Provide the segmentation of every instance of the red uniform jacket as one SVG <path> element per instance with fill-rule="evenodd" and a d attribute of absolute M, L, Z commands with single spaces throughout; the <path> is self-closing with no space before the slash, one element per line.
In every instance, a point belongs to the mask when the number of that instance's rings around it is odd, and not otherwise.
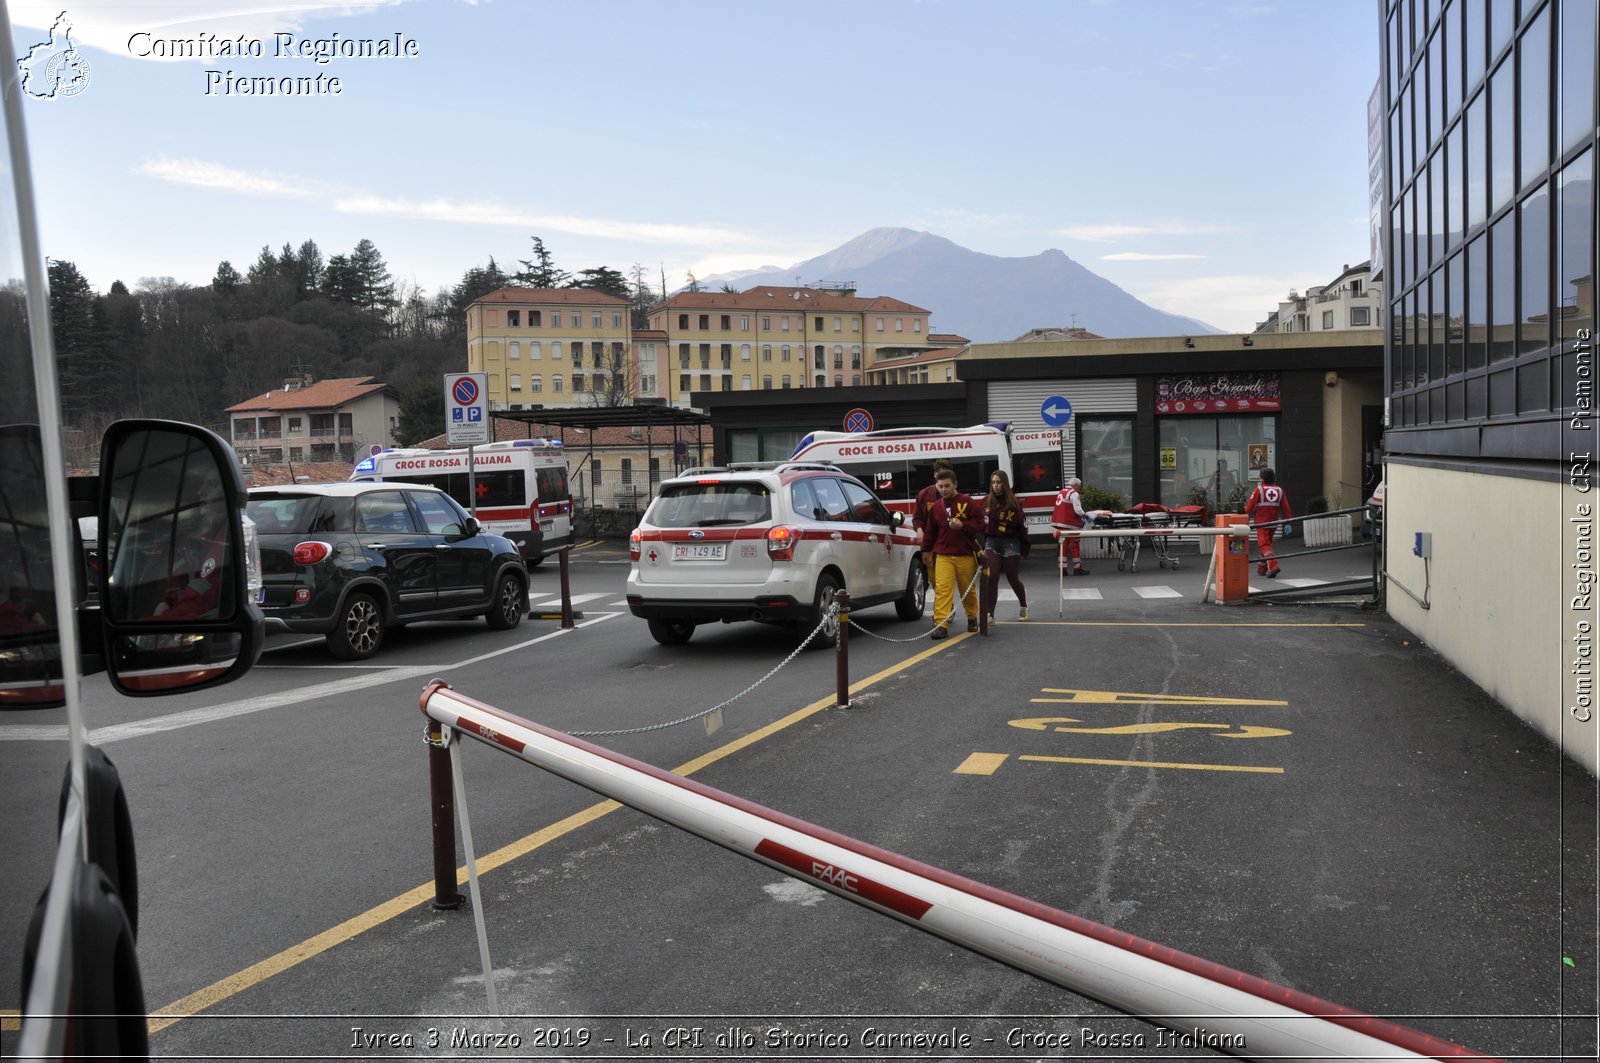
<path fill-rule="evenodd" d="M 983 505 L 962 492 L 947 499 L 940 499 L 930 510 L 923 531 L 923 550 L 946 555 L 974 555 L 981 552 L 985 528 Z M 951 527 L 951 518 L 960 518 L 961 527 Z"/>
<path fill-rule="evenodd" d="M 1080 527 L 1084 525 L 1080 493 L 1076 488 L 1066 487 L 1057 495 L 1052 516 L 1053 525 Z"/>
<path fill-rule="evenodd" d="M 221 569 L 225 542 L 219 537 L 192 544 L 180 562 L 180 574 L 161 600 L 169 607 L 160 614 L 160 619 L 168 620 L 201 618 L 214 615 L 220 603 Z"/>
<path fill-rule="evenodd" d="M 1269 523 L 1274 521 L 1292 519 L 1292 515 L 1286 494 L 1282 488 L 1275 484 L 1258 484 L 1247 501 L 1245 509 L 1247 515 L 1251 517 L 1253 523 Z"/>
<path fill-rule="evenodd" d="M 928 523 L 930 510 L 940 499 L 936 484 L 930 484 L 917 493 L 912 516 L 913 529 L 920 531 L 924 530 Z"/>

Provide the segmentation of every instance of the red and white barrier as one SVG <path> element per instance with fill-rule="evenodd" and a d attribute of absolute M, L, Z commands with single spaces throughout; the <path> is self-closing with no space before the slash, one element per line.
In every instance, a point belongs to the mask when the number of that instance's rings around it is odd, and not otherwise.
<path fill-rule="evenodd" d="M 767 808 L 521 718 L 459 694 L 437 680 L 424 690 L 420 705 L 425 716 L 619 802 L 852 901 L 1133 1015 L 1189 1035 L 1192 1045 L 1256 1059 L 1350 1059 L 1487 1058 L 1468 1049 L 1139 938 L 938 869 Z"/>

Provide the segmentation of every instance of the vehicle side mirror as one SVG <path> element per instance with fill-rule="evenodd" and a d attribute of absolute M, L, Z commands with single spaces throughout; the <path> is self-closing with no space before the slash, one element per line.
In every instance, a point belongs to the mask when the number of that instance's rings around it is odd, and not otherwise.
<path fill-rule="evenodd" d="M 113 423 L 102 440 L 99 521 L 99 602 L 105 664 L 115 687 L 124 694 L 143 696 L 209 687 L 239 678 L 258 658 L 264 638 L 264 619 L 258 603 L 260 563 L 252 525 L 244 519 L 245 486 L 233 451 L 218 435 L 197 426 L 168 421 L 134 420 Z"/>
<path fill-rule="evenodd" d="M 482 529 L 478 519 L 468 516 L 461 530 L 461 534 L 465 537 L 471 537 L 480 534 Z"/>
<path fill-rule="evenodd" d="M 898 511 L 892 511 L 890 521 L 893 528 L 897 530 L 901 528 L 905 522 L 905 513 Z"/>

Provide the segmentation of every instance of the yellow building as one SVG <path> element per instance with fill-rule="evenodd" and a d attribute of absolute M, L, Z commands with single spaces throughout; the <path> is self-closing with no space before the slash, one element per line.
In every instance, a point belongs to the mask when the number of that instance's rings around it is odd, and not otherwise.
<path fill-rule="evenodd" d="M 860 298 L 850 286 L 796 287 L 759 286 L 743 292 L 681 292 L 654 308 L 649 315 L 651 329 L 665 336 L 657 380 L 660 396 L 677 405 L 689 405 L 697 393 L 860 386 L 868 382 L 868 372 L 880 356 L 964 345 L 961 337 L 929 335 L 930 311 L 891 297 Z"/>
<path fill-rule="evenodd" d="M 518 410 L 540 406 L 625 405 L 651 393 L 640 393 L 640 376 L 632 345 L 629 302 L 621 297 L 582 288 L 550 289 L 506 287 L 479 298 L 467 308 L 468 372 L 484 372 L 488 378 L 487 394 L 492 409 Z"/>

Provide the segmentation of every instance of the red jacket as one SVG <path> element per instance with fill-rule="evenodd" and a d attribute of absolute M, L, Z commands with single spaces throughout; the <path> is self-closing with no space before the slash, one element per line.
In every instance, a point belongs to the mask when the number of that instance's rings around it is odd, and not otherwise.
<path fill-rule="evenodd" d="M 1247 501 L 1245 508 L 1246 514 L 1252 518 L 1252 522 L 1257 524 L 1292 519 L 1292 515 L 1286 494 L 1280 486 L 1275 484 L 1258 484 Z"/>
<path fill-rule="evenodd" d="M 947 499 L 941 499 L 932 506 L 923 529 L 923 550 L 946 555 L 974 555 L 981 552 L 985 528 L 983 505 L 965 494 L 958 493 Z M 952 517 L 960 519 L 961 527 L 951 527 Z"/>
<path fill-rule="evenodd" d="M 913 528 L 920 531 L 926 528 L 928 521 L 928 515 L 934 504 L 941 499 L 935 483 L 929 485 L 918 492 L 912 514 L 912 520 Z"/>
<path fill-rule="evenodd" d="M 1068 486 L 1057 495 L 1051 520 L 1054 526 L 1079 527 L 1084 526 L 1081 494 L 1078 489 Z"/>
<path fill-rule="evenodd" d="M 1015 505 L 998 510 L 992 506 L 989 496 L 985 496 L 983 507 L 987 536 L 1005 539 L 1023 539 L 1027 534 L 1025 519 L 1019 508 Z"/>

